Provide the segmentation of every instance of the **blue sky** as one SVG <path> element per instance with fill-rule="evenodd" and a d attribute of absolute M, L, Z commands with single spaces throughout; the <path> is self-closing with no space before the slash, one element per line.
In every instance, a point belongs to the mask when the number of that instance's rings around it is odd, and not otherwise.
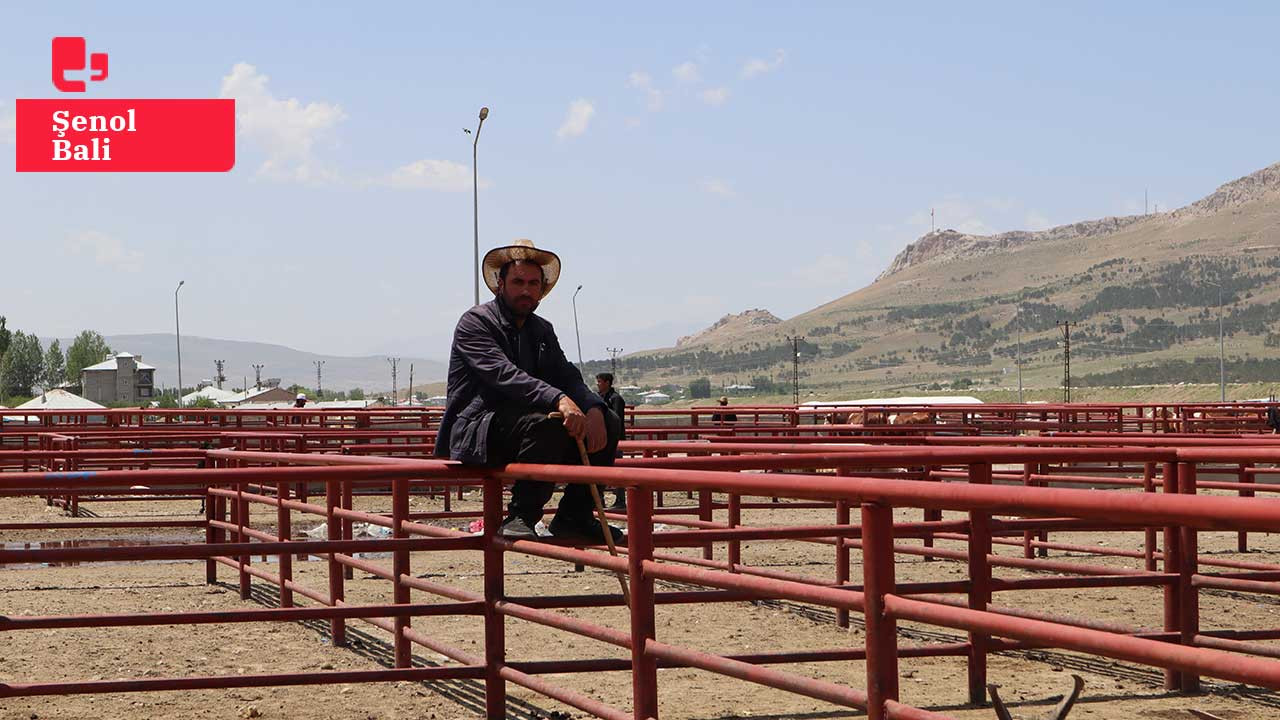
<path fill-rule="evenodd" d="M 598 359 L 609 344 L 630 350 L 667 344 L 727 313 L 759 306 L 789 317 L 863 286 L 928 226 L 931 207 L 941 227 L 992 233 L 1141 211 L 1144 187 L 1161 209 L 1186 204 L 1227 181 L 1280 160 L 1275 127 L 1276 5 L 1239 3 L 1212 8 L 1189 3 L 936 3 L 893 9 L 849 4 L 648 3 L 621 13 L 601 12 L 599 4 L 277 4 L 222 2 L 208 9 L 158 4 L 52 4 L 0 10 L 0 244 L 0 311 L 13 327 L 64 337 L 88 326 L 109 334 L 172 331 L 172 288 L 183 278 L 183 333 L 278 343 L 329 354 L 388 352 L 444 358 L 454 321 L 471 301 L 470 136 L 480 105 L 492 108 L 480 142 L 481 250 L 524 236 L 561 254 L 566 264 L 561 284 L 542 306 L 573 356 L 571 296 L 576 285 L 584 356 Z M 12 171 L 13 98 L 50 97 L 49 38 L 77 34 L 111 57 L 111 76 L 87 97 L 236 97 L 241 114 L 237 169 L 225 175 L 19 174 Z"/>

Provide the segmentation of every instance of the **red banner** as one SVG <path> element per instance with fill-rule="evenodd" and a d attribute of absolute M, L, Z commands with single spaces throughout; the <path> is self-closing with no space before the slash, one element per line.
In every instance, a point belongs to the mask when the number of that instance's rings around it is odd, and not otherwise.
<path fill-rule="evenodd" d="M 235 101 L 231 99 L 56 99 L 20 99 L 16 101 L 16 171 L 21 172 L 227 172 L 235 164 Z"/>

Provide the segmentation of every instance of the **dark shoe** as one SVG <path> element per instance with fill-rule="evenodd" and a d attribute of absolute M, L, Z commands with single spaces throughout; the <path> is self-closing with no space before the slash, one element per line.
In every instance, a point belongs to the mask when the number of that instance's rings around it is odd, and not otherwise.
<path fill-rule="evenodd" d="M 520 540 L 538 540 L 538 536 L 533 526 L 528 523 L 522 518 L 513 516 L 507 518 L 501 526 L 498 532 L 499 535 L 506 538 Z"/>
<path fill-rule="evenodd" d="M 605 545 L 606 541 L 598 521 L 594 516 L 588 516 L 584 521 L 580 519 L 566 519 L 556 515 L 548 528 L 556 539 L 569 541 L 582 544 Z M 621 529 L 610 525 L 609 529 L 615 545 L 625 543 L 625 535 Z"/>

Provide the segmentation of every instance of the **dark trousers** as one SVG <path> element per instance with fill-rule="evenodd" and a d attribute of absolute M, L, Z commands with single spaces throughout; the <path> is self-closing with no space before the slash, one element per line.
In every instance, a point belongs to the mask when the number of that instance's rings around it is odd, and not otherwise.
<path fill-rule="evenodd" d="M 515 462 L 546 464 L 581 465 L 577 444 L 565 429 L 561 420 L 548 418 L 546 413 L 521 410 L 499 410 L 492 418 L 487 438 L 491 465 L 502 465 Z M 512 499 L 508 507 L 510 516 L 523 518 L 531 527 L 541 519 L 544 507 L 553 495 L 555 484 L 551 481 L 517 480 L 512 489 Z M 594 507 L 589 485 L 582 483 L 567 483 L 556 516 L 573 523 L 590 523 Z M 613 412 L 605 409 L 605 418 L 608 440 L 604 448 L 588 456 L 592 466 L 612 466 L 621 432 L 621 422 Z"/>

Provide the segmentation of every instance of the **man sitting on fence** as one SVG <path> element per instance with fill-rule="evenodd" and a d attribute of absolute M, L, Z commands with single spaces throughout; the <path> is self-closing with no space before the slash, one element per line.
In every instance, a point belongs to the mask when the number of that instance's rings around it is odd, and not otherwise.
<path fill-rule="evenodd" d="M 534 314 L 539 302 L 554 288 L 560 273 L 560 259 L 552 252 L 535 248 L 529 240 L 518 240 L 515 244 L 490 250 L 483 259 L 483 278 L 496 297 L 465 312 L 456 326 L 448 369 L 446 409 L 438 432 L 435 454 L 465 463 L 498 466 L 513 462 L 548 464 L 581 464 L 576 441 L 583 440 L 592 465 L 612 466 L 621 430 L 621 421 L 584 383 L 580 371 L 566 359 L 550 322 Z M 593 501 L 588 484 L 568 483 L 548 530 L 557 538 L 604 544 L 602 528 L 593 517 Z M 513 485 L 509 513 L 499 532 L 506 537 L 536 539 L 535 527 L 555 489 L 553 482 L 520 480 Z M 622 532 L 610 527 L 616 543 L 622 541 Z"/>

